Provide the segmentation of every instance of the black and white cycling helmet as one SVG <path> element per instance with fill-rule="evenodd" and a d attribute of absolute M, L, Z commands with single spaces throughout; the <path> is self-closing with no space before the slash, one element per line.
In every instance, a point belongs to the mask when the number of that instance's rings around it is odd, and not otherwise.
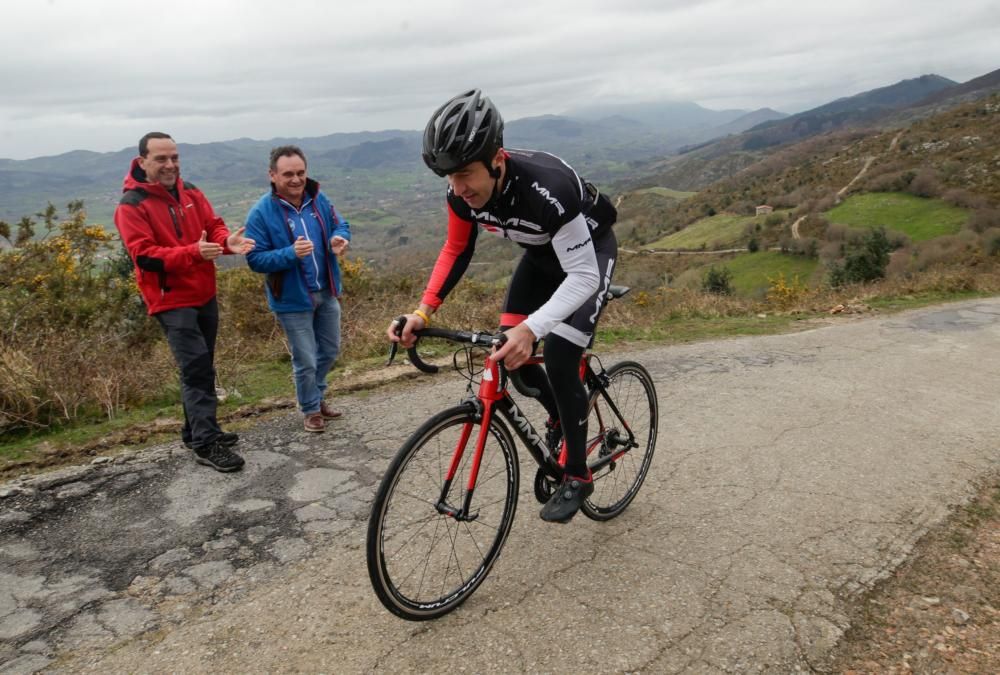
<path fill-rule="evenodd" d="M 423 139 L 423 160 L 430 169 L 440 176 L 446 176 L 475 161 L 482 161 L 489 169 L 491 160 L 502 145 L 503 128 L 504 124 L 499 112 L 488 97 L 483 96 L 479 89 L 474 89 L 453 98 L 434 112 L 426 126 Z"/>

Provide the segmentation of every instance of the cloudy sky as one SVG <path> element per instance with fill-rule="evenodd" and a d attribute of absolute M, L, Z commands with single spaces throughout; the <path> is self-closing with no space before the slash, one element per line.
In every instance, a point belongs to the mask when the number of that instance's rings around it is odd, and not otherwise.
<path fill-rule="evenodd" d="M 475 2 L 442 0 L 213 0 L 128 3 L 117 0 L 0 0 L 0 157 L 20 159 L 80 149 L 108 151 L 132 145 L 146 130 L 164 130 L 182 142 L 203 142 L 241 137 L 313 136 L 342 131 L 421 128 L 435 106 L 464 89 L 479 86 L 491 96 L 507 119 L 550 113 L 598 102 L 693 101 L 712 109 L 769 107 L 792 113 L 841 97 L 930 72 L 962 82 L 1000 67 L 1000 3 L 996 0 L 602 0 Z"/>

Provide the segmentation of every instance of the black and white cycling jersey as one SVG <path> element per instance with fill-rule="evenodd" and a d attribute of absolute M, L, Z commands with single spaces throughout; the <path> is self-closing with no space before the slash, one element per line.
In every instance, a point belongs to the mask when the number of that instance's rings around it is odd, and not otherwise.
<path fill-rule="evenodd" d="M 490 202 L 481 209 L 474 209 L 449 188 L 447 199 L 449 216 L 448 235 L 423 296 L 423 302 L 432 307 L 438 307 L 464 273 L 473 254 L 479 227 L 517 243 L 539 264 L 551 267 L 554 274 L 563 273 L 565 277 L 548 299 L 543 299 L 540 307 L 524 320 L 537 338 L 544 337 L 597 293 L 610 271 L 599 266 L 594 243 L 608 234 L 617 214 L 609 201 L 584 182 L 570 166 L 558 157 L 545 152 L 506 149 L 506 171 L 503 184 Z"/>

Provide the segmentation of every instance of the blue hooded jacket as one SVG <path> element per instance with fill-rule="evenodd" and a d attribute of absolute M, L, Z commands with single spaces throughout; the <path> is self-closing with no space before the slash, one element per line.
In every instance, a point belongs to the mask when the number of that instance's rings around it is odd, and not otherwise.
<path fill-rule="evenodd" d="M 254 249 L 246 257 L 249 267 L 266 275 L 266 293 L 270 308 L 274 313 L 309 311 L 314 308 L 308 288 L 318 282 L 322 286 L 331 288 L 334 295 L 340 297 L 342 289 L 340 268 L 336 257 L 330 249 L 330 239 L 336 234 L 350 241 L 350 225 L 338 212 L 313 179 L 307 179 L 303 205 L 298 211 L 278 196 L 273 189 L 261 197 L 248 213 L 245 235 L 256 242 Z M 304 228 L 306 232 L 318 232 L 318 237 L 309 237 L 317 248 L 317 254 L 301 259 L 294 254 L 294 241 Z"/>

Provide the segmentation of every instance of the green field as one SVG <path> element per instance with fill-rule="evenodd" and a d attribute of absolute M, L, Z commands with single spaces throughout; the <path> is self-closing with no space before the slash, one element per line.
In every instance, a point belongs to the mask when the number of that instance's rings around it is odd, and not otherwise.
<path fill-rule="evenodd" d="M 914 242 L 925 241 L 939 236 L 957 233 L 969 217 L 967 210 L 952 206 L 939 199 L 927 199 L 903 193 L 866 193 L 852 196 L 839 205 L 823 214 L 831 222 L 857 227 L 881 227 L 907 235 Z"/>
<path fill-rule="evenodd" d="M 679 231 L 650 244 L 651 249 L 674 249 L 687 250 L 728 248 L 742 243 L 747 238 L 746 233 L 749 224 L 763 224 L 768 215 L 754 216 L 727 214 L 719 214 L 701 219 Z"/>
<path fill-rule="evenodd" d="M 670 198 L 679 200 L 688 198 L 697 194 L 697 192 L 687 192 L 675 190 L 664 187 L 654 187 L 635 191 L 640 194 L 645 193 L 650 193 Z"/>
<path fill-rule="evenodd" d="M 787 283 L 791 283 L 797 275 L 800 283 L 807 285 L 820 263 L 815 259 L 804 256 L 786 254 L 776 251 L 740 254 L 724 265 L 733 275 L 731 284 L 738 295 L 752 295 L 770 286 L 769 278 L 774 278 L 782 273 Z"/>

